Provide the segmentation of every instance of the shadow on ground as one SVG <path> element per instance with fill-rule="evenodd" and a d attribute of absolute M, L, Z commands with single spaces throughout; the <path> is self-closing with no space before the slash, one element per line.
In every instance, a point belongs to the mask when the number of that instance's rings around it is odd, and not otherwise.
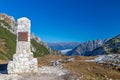
<path fill-rule="evenodd" d="M 7 70 L 7 64 L 0 64 L 0 74 L 7 74 L 8 73 Z"/>

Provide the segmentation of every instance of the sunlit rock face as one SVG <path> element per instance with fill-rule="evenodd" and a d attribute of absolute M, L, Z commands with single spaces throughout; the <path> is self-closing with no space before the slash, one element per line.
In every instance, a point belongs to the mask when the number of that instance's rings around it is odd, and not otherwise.
<path fill-rule="evenodd" d="M 78 56 L 92 56 L 101 55 L 97 53 L 92 54 L 94 53 L 92 51 L 97 48 L 98 48 L 103 45 L 103 40 L 92 40 L 94 41 L 90 41 L 82 43 L 81 43 L 76 47 L 70 51 L 66 53 L 66 55 L 71 56 L 77 55 Z"/>
<path fill-rule="evenodd" d="M 32 54 L 31 49 L 30 45 L 31 47 L 30 38 L 30 29 L 31 23 L 30 25 L 30 20 L 24 17 L 17 20 L 17 22 L 18 26 L 17 24 L 17 32 L 16 30 L 17 34 L 17 40 L 16 38 L 17 43 L 16 48 L 16 52 L 13 56 L 13 60 L 11 61 L 9 61 L 7 69 L 8 69 L 8 73 L 10 74 L 15 73 L 22 73 L 37 72 L 38 67 L 38 63 L 36 58 L 33 58 L 33 52 Z"/>
<path fill-rule="evenodd" d="M 16 24 L 15 20 L 13 16 L 10 16 L 6 14 L 2 13 L 0 13 L 0 21 L 2 21 L 7 23 L 9 24 L 6 24 L 0 23 L 0 26 L 1 24 L 3 28 L 5 28 L 11 32 L 11 33 L 16 34 L 16 27 L 15 29 Z"/>

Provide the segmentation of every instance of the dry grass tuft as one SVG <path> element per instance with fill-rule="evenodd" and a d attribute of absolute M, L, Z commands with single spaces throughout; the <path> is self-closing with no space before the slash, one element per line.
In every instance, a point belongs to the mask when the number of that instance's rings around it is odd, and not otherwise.
<path fill-rule="evenodd" d="M 44 56 L 36 58 L 38 59 L 38 64 L 39 68 L 41 66 L 50 66 L 50 61 L 53 60 L 57 60 L 63 58 L 60 56 L 48 55 L 46 55 Z"/>
<path fill-rule="evenodd" d="M 96 58 L 94 57 L 90 57 L 76 56 L 71 57 L 76 59 L 74 60 L 76 61 L 71 62 L 63 63 L 64 68 L 70 71 L 70 74 L 67 74 L 65 78 L 70 78 L 71 74 L 76 74 L 77 76 L 78 77 L 82 80 L 111 80 L 109 79 L 114 80 L 119 80 L 120 78 L 120 71 L 112 68 L 112 67 L 106 65 L 98 64 L 94 62 L 86 62 L 83 60 L 90 60 Z M 39 66 L 46 66 L 50 65 L 50 60 L 66 59 L 70 57 L 64 56 L 59 56 L 47 55 L 49 56 L 40 57 L 38 58 Z"/>
<path fill-rule="evenodd" d="M 9 62 L 5 60 L 0 60 L 0 64 L 7 64 Z"/>

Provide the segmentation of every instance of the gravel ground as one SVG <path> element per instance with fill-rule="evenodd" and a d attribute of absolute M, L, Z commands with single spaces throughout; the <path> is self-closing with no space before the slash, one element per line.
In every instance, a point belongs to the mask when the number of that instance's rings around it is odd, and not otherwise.
<path fill-rule="evenodd" d="M 38 73 L 33 73 L 29 74 L 31 73 L 23 74 L 18 74 L 20 75 L 14 74 L 9 75 L 7 74 L 0 74 L 0 80 L 65 80 L 63 76 L 67 74 L 67 71 L 62 69 L 58 67 L 44 66 L 38 69 Z"/>
<path fill-rule="evenodd" d="M 95 59 L 95 62 L 99 63 L 108 64 L 115 67 L 120 67 L 120 54 L 112 54 L 108 55 L 104 55 L 100 56 Z"/>

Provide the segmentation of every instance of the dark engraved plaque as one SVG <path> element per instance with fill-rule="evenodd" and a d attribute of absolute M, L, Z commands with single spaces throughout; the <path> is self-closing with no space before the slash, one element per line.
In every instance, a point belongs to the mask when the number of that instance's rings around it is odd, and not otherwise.
<path fill-rule="evenodd" d="M 28 32 L 18 32 L 18 41 L 28 41 Z"/>

